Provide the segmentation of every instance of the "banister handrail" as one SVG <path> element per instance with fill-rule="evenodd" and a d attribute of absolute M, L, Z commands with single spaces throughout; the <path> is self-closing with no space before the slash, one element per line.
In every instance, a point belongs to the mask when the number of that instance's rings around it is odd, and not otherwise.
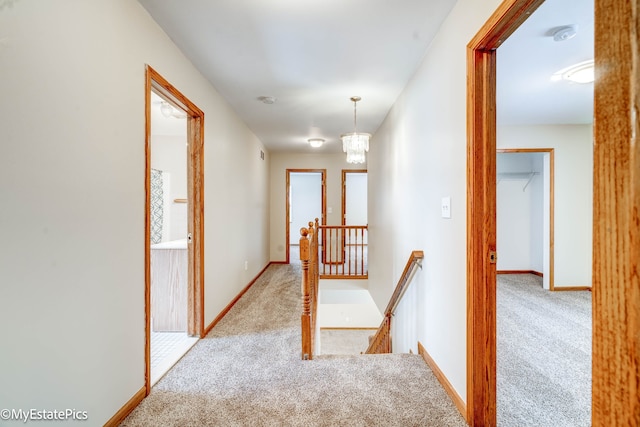
<path fill-rule="evenodd" d="M 420 262 L 424 257 L 423 251 L 417 250 L 413 250 L 407 262 L 396 287 L 385 310 L 385 314 L 393 315 L 399 303 L 407 289 L 411 271 L 412 271 L 415 264 L 420 266 Z"/>
<path fill-rule="evenodd" d="M 319 225 L 319 229 L 367 229 L 369 225 Z"/>
<path fill-rule="evenodd" d="M 380 326 L 370 341 L 370 345 L 365 352 L 367 354 L 392 353 L 391 338 L 391 319 L 400 301 L 408 288 L 410 278 L 416 264 L 421 267 L 421 261 L 424 257 L 423 251 L 413 250 L 407 263 L 385 310 L 383 320 Z"/>

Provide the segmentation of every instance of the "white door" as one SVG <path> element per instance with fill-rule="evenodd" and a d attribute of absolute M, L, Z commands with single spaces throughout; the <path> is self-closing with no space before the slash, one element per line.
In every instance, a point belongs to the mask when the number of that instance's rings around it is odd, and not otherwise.
<path fill-rule="evenodd" d="M 322 223 L 322 174 L 318 172 L 292 172 L 290 175 L 290 187 L 289 192 L 290 202 L 290 214 L 289 218 L 290 224 L 290 240 L 289 244 L 298 245 L 300 238 L 300 230 L 302 227 L 307 228 L 309 221 L 314 221 L 317 217 Z"/>

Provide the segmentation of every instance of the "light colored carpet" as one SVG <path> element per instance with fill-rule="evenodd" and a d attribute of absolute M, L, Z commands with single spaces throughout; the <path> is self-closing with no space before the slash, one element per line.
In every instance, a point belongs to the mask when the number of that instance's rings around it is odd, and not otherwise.
<path fill-rule="evenodd" d="M 375 334 L 377 330 L 365 329 L 320 329 L 320 347 L 322 355 L 334 354 L 338 355 L 359 354 L 363 353 L 369 347 L 369 337 Z"/>
<path fill-rule="evenodd" d="M 542 278 L 532 275 L 498 275 L 497 309 L 497 413 L 499 426 L 518 427 L 575 427 L 590 426 L 591 410 L 591 293 L 586 291 L 549 292 L 542 288 Z"/>
<path fill-rule="evenodd" d="M 199 341 L 152 390 L 151 394 L 123 422 L 123 426 L 414 426 L 454 427 L 467 425 L 421 357 L 407 354 L 389 355 L 318 356 L 314 361 L 301 361 L 299 320 L 300 312 L 300 273 L 297 265 L 272 265 L 206 338 Z"/>

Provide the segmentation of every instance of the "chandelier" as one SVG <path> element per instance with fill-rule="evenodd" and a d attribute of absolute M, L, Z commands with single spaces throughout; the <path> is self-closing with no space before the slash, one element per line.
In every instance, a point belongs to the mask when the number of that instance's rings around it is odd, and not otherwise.
<path fill-rule="evenodd" d="M 359 96 L 354 96 L 349 99 L 354 102 L 354 132 L 340 135 L 343 145 L 343 150 L 347 155 L 347 162 L 356 164 L 365 162 L 365 152 L 368 152 L 369 148 L 369 140 L 371 135 L 367 133 L 357 133 L 357 116 L 356 109 L 357 102 L 361 100 Z"/>

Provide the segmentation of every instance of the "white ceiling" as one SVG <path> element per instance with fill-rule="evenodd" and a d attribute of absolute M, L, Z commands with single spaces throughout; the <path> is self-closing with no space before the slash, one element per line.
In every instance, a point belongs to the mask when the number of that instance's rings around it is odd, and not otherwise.
<path fill-rule="evenodd" d="M 593 0 L 546 0 L 524 24 L 497 49 L 497 119 L 499 124 L 589 124 L 593 122 L 593 84 L 576 84 L 565 81 L 551 82 L 550 78 L 552 74 L 564 68 L 586 60 L 593 59 L 594 21 L 594 11 Z M 577 25 L 577 35 L 572 39 L 560 42 L 554 41 L 552 35 L 553 29 L 571 24 Z"/>
<path fill-rule="evenodd" d="M 363 97 L 358 104 L 358 131 L 374 133 L 421 61 L 433 36 L 456 0 L 191 0 L 185 1 L 139 0 L 163 29 L 271 151 L 324 152 L 340 152 L 339 134 L 353 131 L 353 103 L 348 99 L 355 95 Z M 549 0 L 498 50 L 499 94 L 499 123 L 561 122 L 574 123 L 590 122 L 592 102 L 586 102 L 590 85 L 584 87 L 552 85 L 548 76 L 561 68 L 592 57 L 593 23 L 592 0 Z M 571 23 L 579 24 L 578 37 L 563 43 L 556 43 L 544 34 L 551 28 Z M 325 138 L 326 144 L 322 149 L 310 149 L 306 139 L 314 137 Z M 262 96 L 273 96 L 278 100 L 270 106 L 257 100 Z"/>

